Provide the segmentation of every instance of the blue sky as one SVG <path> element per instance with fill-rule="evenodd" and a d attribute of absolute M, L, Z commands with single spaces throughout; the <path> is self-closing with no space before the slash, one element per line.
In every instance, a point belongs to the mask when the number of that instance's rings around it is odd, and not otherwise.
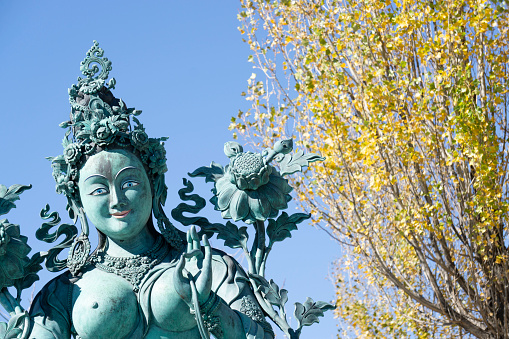
<path fill-rule="evenodd" d="M 0 183 L 9 186 L 13 184 L 33 184 L 33 188 L 22 195 L 17 208 L 6 216 L 10 221 L 20 225 L 34 251 L 45 250 L 49 245 L 38 242 L 33 235 L 40 224 L 39 212 L 47 202 L 65 218 L 65 198 L 55 193 L 50 164 L 44 157 L 62 154 L 61 140 L 64 132 L 57 124 L 67 119 L 70 111 L 67 90 L 80 74 L 79 65 L 94 40 L 98 41 L 112 63 L 113 69 L 109 74 L 117 79 L 115 96 L 123 99 L 127 105 L 144 111 L 140 117 L 150 137 L 168 136 L 167 147 L 169 172 L 165 175 L 168 187 L 167 215 L 180 202 L 176 191 L 182 187 L 182 178 L 198 167 L 208 165 L 213 161 L 226 165 L 228 160 L 223 151 L 223 143 L 232 139 L 232 132 L 227 129 L 230 119 L 239 109 L 247 110 L 250 104 L 239 94 L 246 89 L 247 80 L 253 71 L 247 60 L 249 49 L 241 40 L 236 17 L 241 6 L 235 1 L 148 1 L 143 3 L 131 1 L 86 2 L 68 1 L 0 1 L 0 63 L 1 67 L 0 98 L 2 103 L 0 133 Z M 333 260 L 339 256 L 339 247 L 323 232 L 303 223 L 290 239 L 274 247 L 267 268 L 267 275 L 289 291 L 288 313 L 293 315 L 293 302 L 304 302 L 308 295 L 317 300 L 333 301 L 334 288 L 330 278 Z M 336 322 L 330 311 L 320 323 L 303 329 L 303 338 L 336 338 Z M 192 179 L 199 193 L 206 199 L 210 198 L 210 184 L 205 185 L 202 180 Z M 205 217 L 220 222 L 220 215 L 209 205 Z M 54 275 L 45 273 L 36 285 L 37 290 Z M 220 247 L 221 241 L 212 238 L 212 245 Z M 291 205 L 289 214 L 296 208 Z"/>

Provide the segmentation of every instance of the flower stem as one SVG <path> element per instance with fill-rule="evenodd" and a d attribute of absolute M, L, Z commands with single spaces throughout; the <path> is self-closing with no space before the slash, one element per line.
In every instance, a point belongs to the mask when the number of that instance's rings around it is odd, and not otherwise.
<path fill-rule="evenodd" d="M 267 259 L 272 247 L 270 243 L 268 247 L 266 247 L 266 248 L 262 262 L 260 268 L 260 274 L 261 276 L 265 276 L 265 267 Z"/>
<path fill-rule="evenodd" d="M 255 257 L 255 264 L 256 272 L 257 274 L 261 274 L 261 268 L 263 261 L 265 250 L 265 227 L 264 222 L 260 220 L 256 220 L 255 224 L 257 236 L 257 245 Z"/>
<path fill-rule="evenodd" d="M 259 304 L 263 310 L 269 317 L 284 333 L 287 338 L 291 339 L 295 339 L 300 338 L 298 334 L 296 335 L 295 331 L 292 330 L 287 321 L 283 318 L 274 310 L 272 306 L 268 304 L 266 300 L 263 298 L 255 281 L 250 278 L 250 281 L 253 287 L 254 293 L 257 300 Z"/>

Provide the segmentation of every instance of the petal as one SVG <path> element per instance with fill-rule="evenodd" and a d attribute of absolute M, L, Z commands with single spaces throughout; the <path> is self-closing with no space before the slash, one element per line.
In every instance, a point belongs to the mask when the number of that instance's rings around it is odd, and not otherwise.
<path fill-rule="evenodd" d="M 261 184 L 262 185 L 264 185 L 268 183 L 270 178 L 271 171 L 271 167 L 267 167 L 267 169 L 264 169 L 263 174 L 262 172 L 260 176 Z"/>
<path fill-rule="evenodd" d="M 231 210 L 227 209 L 221 212 L 221 214 L 222 218 L 226 219 L 230 219 L 232 218 L 230 212 L 230 211 Z"/>
<path fill-rule="evenodd" d="M 243 190 L 247 188 L 248 188 L 248 182 L 243 177 L 239 176 L 236 181 L 236 184 L 239 189 Z"/>
<path fill-rule="evenodd" d="M 256 191 L 245 191 L 248 196 L 248 203 L 250 211 L 249 214 L 250 216 L 254 216 L 255 219 L 259 219 L 261 220 L 263 219 L 262 215 L 263 215 L 262 211 L 262 207 L 259 201 L 259 193 Z"/>
<path fill-rule="evenodd" d="M 223 210 L 227 209 L 230 204 L 232 197 L 237 190 L 236 186 L 230 183 L 229 184 L 229 185 L 224 186 L 224 188 L 220 191 L 218 193 L 217 206 L 219 210 Z"/>
<path fill-rule="evenodd" d="M 248 224 L 253 224 L 256 220 L 256 219 L 251 212 L 244 218 L 245 223 Z"/>
<path fill-rule="evenodd" d="M 23 267 L 19 259 L 9 253 L 6 253 L 6 254 L 3 258 L 1 266 L 6 275 L 7 278 L 16 279 L 20 278 L 22 275 L 23 271 Z"/>
<path fill-rule="evenodd" d="M 270 204 L 273 209 L 281 210 L 287 208 L 287 201 L 285 197 L 285 194 L 281 192 L 277 186 L 269 182 L 269 183 L 259 188 L 258 192 L 263 195 Z"/>
<path fill-rule="evenodd" d="M 278 216 L 279 212 L 280 211 L 276 209 L 271 207 L 270 212 L 268 218 L 276 218 Z"/>
<path fill-rule="evenodd" d="M 20 235 L 20 229 L 19 225 L 11 224 L 7 226 L 5 230 L 7 234 L 11 237 L 19 237 Z"/>
<path fill-rule="evenodd" d="M 5 322 L 0 322 L 0 338 L 3 338 L 4 337 L 6 333 L 7 325 Z M 0 286 L 2 286 L 2 282 L 0 280 Z"/>
<path fill-rule="evenodd" d="M 282 193 L 290 193 L 293 189 L 290 185 L 289 187 L 288 181 L 282 177 L 281 176 L 272 174 L 273 175 L 270 175 L 269 183 L 271 183 L 277 186 Z"/>
<path fill-rule="evenodd" d="M 249 198 L 248 200 L 251 212 L 249 213 L 259 220 L 266 220 L 270 212 L 271 208 L 269 203 L 263 194 L 261 194 L 257 191 L 248 191 L 247 193 Z"/>
<path fill-rule="evenodd" d="M 226 185 L 230 183 L 230 175 L 226 175 L 217 180 L 216 185 L 215 183 L 215 188 L 218 192 L 223 190 Z"/>
<path fill-rule="evenodd" d="M 257 189 L 260 185 L 261 182 L 259 177 L 255 175 L 251 178 L 249 178 L 249 185 L 248 189 L 253 190 Z"/>
<path fill-rule="evenodd" d="M 230 208 L 229 208 L 232 218 L 236 221 L 243 219 L 248 215 L 249 211 L 248 196 L 244 191 L 238 190 L 233 196 L 230 203 Z"/>
<path fill-rule="evenodd" d="M 18 239 L 13 238 L 7 245 L 7 248 L 6 246 L 7 251 L 19 258 L 22 258 L 28 255 L 31 249 L 27 244 L 22 241 Z"/>
<path fill-rule="evenodd" d="M 6 287 L 8 285 L 7 280 L 7 278 L 1 267 L 0 268 L 0 288 Z"/>

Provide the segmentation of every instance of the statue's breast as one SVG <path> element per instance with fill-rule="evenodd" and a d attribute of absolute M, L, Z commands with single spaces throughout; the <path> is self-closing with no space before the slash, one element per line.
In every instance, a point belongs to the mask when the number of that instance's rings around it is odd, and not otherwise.
<path fill-rule="evenodd" d="M 172 267 L 164 271 L 155 282 L 152 289 L 150 299 L 152 315 L 153 315 L 154 325 L 166 331 L 177 332 L 184 332 L 196 328 L 196 321 L 194 316 L 190 312 L 189 306 L 178 296 L 173 285 L 173 276 L 175 271 L 175 267 Z"/>
<path fill-rule="evenodd" d="M 83 278 L 77 281 L 73 289 L 73 298 L 72 321 L 75 329 L 79 336 L 84 339 L 115 338 L 124 338 L 130 335 L 137 325 L 140 320 L 137 299 L 130 284 L 122 278 L 117 276 L 95 269 L 84 274 Z"/>

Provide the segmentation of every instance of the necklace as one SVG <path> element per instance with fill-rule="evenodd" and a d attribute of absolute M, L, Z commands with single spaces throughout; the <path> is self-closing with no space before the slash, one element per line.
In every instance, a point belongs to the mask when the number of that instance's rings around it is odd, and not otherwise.
<path fill-rule="evenodd" d="M 97 268 L 106 272 L 112 273 L 125 279 L 133 286 L 133 290 L 136 294 L 139 290 L 140 282 L 149 270 L 158 264 L 166 257 L 170 250 L 169 246 L 163 242 L 162 237 L 158 237 L 152 248 L 141 254 L 128 257 L 114 257 L 102 252 L 96 254 L 90 257 L 90 262 Z"/>

